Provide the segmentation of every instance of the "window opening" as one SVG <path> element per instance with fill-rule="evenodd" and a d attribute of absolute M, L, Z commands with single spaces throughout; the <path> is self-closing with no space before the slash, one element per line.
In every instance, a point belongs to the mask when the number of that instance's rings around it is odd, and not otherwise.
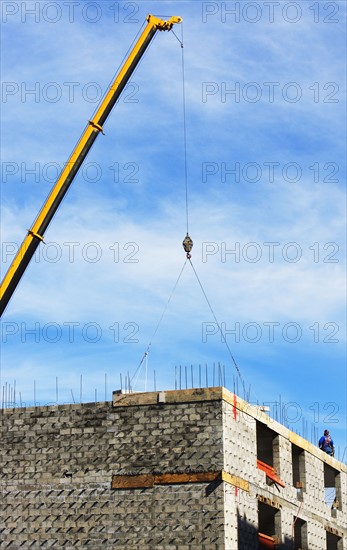
<path fill-rule="evenodd" d="M 280 463 L 279 458 L 279 435 L 264 424 L 257 421 L 256 426 L 257 452 L 257 467 L 266 473 L 266 479 L 268 484 L 274 484 L 284 487 L 285 485 L 281 480 L 279 476 L 279 467 Z"/>
<path fill-rule="evenodd" d="M 326 505 L 330 507 L 332 511 L 337 510 L 341 510 L 341 480 L 340 473 L 335 469 L 328 464 L 324 463 L 324 498 Z"/>
<path fill-rule="evenodd" d="M 305 475 L 306 471 L 305 464 L 305 451 L 301 448 L 292 443 L 292 473 L 293 485 L 296 489 L 299 500 L 305 490 Z"/>
<path fill-rule="evenodd" d="M 343 549 L 342 542 L 342 538 L 332 533 L 328 532 L 326 532 L 326 550 L 341 550 Z"/>
<path fill-rule="evenodd" d="M 299 518 L 294 516 L 293 519 L 294 530 L 293 528 L 294 536 L 294 550 L 308 550 L 307 541 L 307 522 Z"/>
<path fill-rule="evenodd" d="M 280 511 L 277 509 L 262 502 L 258 502 L 258 535 L 259 549 L 263 550 L 270 548 L 275 549 L 280 540 Z"/>

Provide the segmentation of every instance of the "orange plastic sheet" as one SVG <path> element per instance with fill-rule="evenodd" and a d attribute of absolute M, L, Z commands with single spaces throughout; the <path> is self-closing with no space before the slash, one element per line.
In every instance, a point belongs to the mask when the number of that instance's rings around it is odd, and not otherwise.
<path fill-rule="evenodd" d="M 269 478 L 277 484 L 283 487 L 285 487 L 285 486 L 284 482 L 280 479 L 276 473 L 275 469 L 269 465 L 259 460 L 257 460 L 257 468 L 265 472 L 267 477 Z"/>

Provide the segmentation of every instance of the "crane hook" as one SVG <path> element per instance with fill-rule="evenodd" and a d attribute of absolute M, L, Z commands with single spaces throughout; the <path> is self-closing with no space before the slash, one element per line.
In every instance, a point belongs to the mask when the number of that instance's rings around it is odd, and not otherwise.
<path fill-rule="evenodd" d="M 193 241 L 189 235 L 188 232 L 182 243 L 184 250 L 185 250 L 187 259 L 191 259 L 191 255 L 190 253 L 193 247 Z"/>

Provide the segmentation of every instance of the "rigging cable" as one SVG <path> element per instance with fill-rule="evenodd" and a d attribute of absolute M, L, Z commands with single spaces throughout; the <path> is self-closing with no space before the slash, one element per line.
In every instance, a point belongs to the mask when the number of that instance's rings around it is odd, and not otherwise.
<path fill-rule="evenodd" d="M 142 364 L 146 359 L 146 370 L 147 368 L 147 360 L 148 356 L 152 343 L 152 342 L 156 335 L 173 296 L 183 272 L 188 260 L 186 259 L 181 270 L 172 290 L 159 320 L 148 345 L 134 374 L 130 381 L 130 388 L 133 380 L 135 384 L 140 373 Z"/>
<path fill-rule="evenodd" d="M 241 374 L 241 372 L 232 353 L 230 348 L 224 335 L 222 331 L 222 329 L 218 321 L 211 304 L 200 280 L 197 273 L 191 260 L 191 258 L 188 258 L 199 285 L 202 291 L 209 308 L 215 320 L 217 326 L 221 334 L 222 340 L 224 344 L 225 344 L 228 351 L 232 360 L 236 370 L 242 383 L 244 388 L 245 388 L 245 384 Z"/>

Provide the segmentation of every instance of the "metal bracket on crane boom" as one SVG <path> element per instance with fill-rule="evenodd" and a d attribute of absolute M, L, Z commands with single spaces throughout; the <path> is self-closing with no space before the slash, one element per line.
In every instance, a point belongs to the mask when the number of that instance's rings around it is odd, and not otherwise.
<path fill-rule="evenodd" d="M 88 122 L 91 126 L 99 131 L 104 135 L 105 135 L 104 130 L 103 132 L 103 127 L 100 125 L 91 120 L 88 120 Z"/>
<path fill-rule="evenodd" d="M 44 241 L 44 237 L 35 232 L 30 229 L 28 229 L 28 234 L 29 234 L 34 237 L 38 238 L 40 240 L 45 244 Z"/>

